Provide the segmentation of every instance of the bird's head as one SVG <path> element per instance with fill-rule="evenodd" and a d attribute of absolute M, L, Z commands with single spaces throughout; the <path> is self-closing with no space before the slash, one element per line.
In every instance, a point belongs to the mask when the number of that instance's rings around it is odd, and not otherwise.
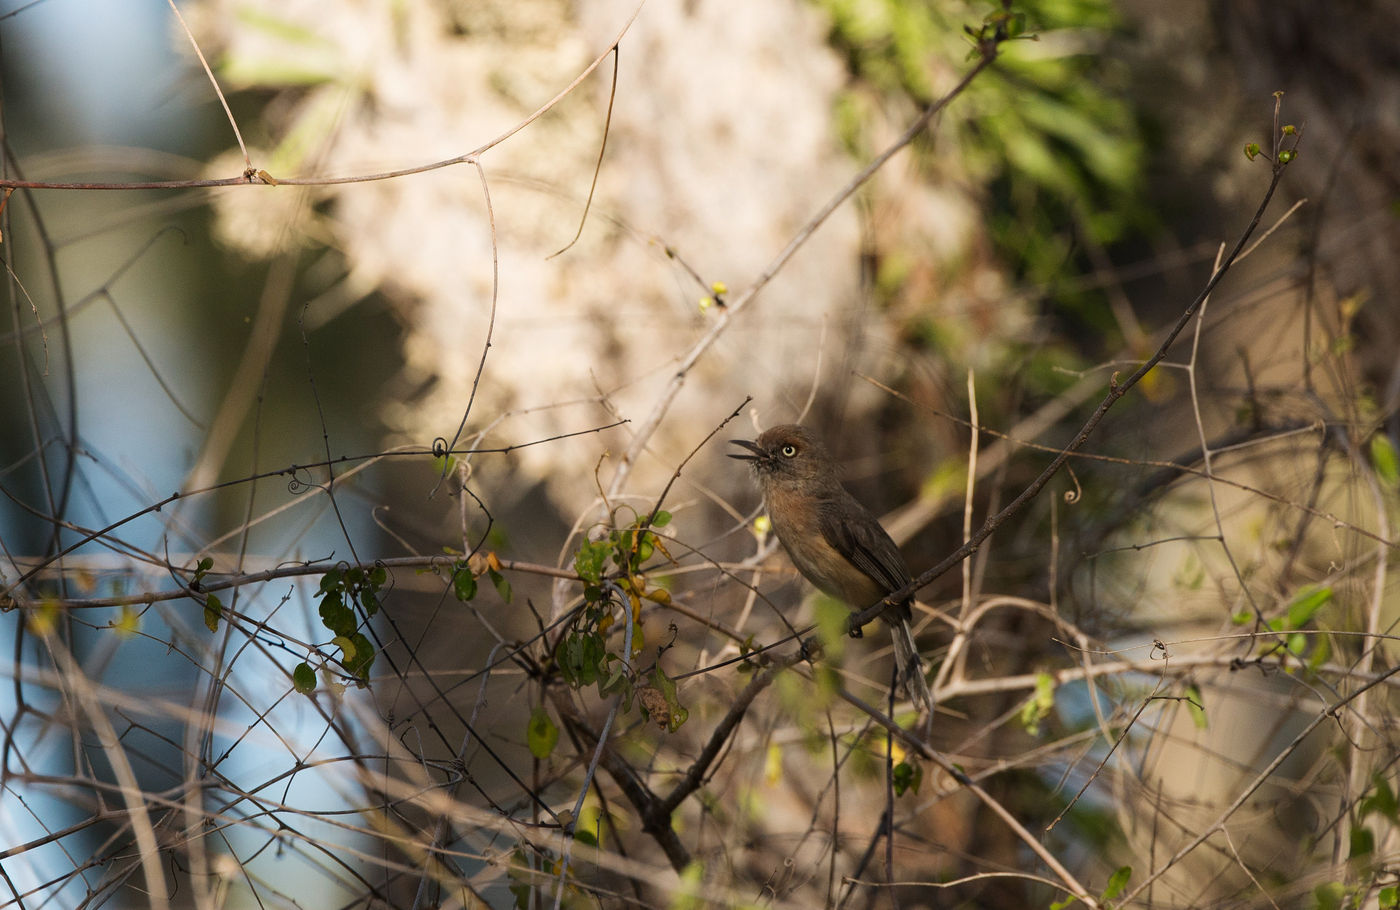
<path fill-rule="evenodd" d="M 729 453 L 729 457 L 751 462 L 762 484 L 800 485 L 814 481 L 825 482 L 835 480 L 835 470 L 831 457 L 823 444 L 808 430 L 800 425 L 786 424 L 769 428 L 754 440 L 731 440 L 731 443 L 747 450 L 747 454 Z"/>

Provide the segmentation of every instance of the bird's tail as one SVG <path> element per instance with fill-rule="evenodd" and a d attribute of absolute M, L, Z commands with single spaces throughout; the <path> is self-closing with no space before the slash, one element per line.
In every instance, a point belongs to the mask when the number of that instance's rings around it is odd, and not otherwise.
<path fill-rule="evenodd" d="M 933 709 L 933 699 L 924 675 L 924 666 L 917 649 L 910 625 L 907 619 L 901 618 L 889 624 L 893 640 L 895 657 L 898 674 L 908 696 L 931 713 Z"/>

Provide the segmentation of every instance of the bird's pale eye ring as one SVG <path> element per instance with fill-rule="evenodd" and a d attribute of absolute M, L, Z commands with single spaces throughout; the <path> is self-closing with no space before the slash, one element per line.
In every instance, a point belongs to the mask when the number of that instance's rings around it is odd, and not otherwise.
<path fill-rule="evenodd" d="M 797 447 L 791 444 L 787 444 L 782 447 L 780 451 L 783 456 L 789 458 L 794 457 L 797 453 Z"/>

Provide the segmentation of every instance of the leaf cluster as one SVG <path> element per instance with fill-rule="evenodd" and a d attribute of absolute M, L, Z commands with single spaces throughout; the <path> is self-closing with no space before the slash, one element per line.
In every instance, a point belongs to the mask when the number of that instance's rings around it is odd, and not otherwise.
<path fill-rule="evenodd" d="M 674 683 L 657 667 L 647 684 L 640 685 L 630 662 L 642 653 L 646 643 L 640 619 L 643 602 L 670 604 L 670 591 L 647 578 L 644 568 L 658 552 L 670 560 L 664 541 L 655 531 L 671 522 L 671 513 L 658 509 L 654 514 L 636 517 L 629 526 L 615 528 L 597 539 L 584 539 L 574 557 L 574 569 L 583 584 L 583 603 L 571 627 L 554 648 L 553 657 L 564 682 L 576 689 L 596 684 L 601 697 L 621 693 L 629 710 L 633 697 L 640 694 L 643 709 L 662 726 L 674 731 L 689 714 L 676 698 Z M 630 653 L 624 655 L 609 646 L 620 613 L 630 629 Z"/>
<path fill-rule="evenodd" d="M 323 626 L 333 634 L 332 642 L 341 652 L 340 663 L 361 689 L 368 686 L 370 671 L 375 661 L 376 651 L 368 638 L 360 629 L 360 623 L 376 614 L 381 606 L 379 592 L 387 581 L 387 571 L 381 565 L 368 569 L 359 567 L 335 568 L 323 575 L 318 590 L 320 601 L 318 610 Z M 314 676 L 304 662 L 294 670 L 294 682 L 299 691 L 308 692 L 314 687 Z"/>

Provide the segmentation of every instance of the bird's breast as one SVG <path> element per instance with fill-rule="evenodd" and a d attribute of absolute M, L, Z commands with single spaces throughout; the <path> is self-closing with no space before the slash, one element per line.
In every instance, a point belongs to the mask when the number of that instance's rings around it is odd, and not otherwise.
<path fill-rule="evenodd" d="M 821 531 L 820 512 L 822 498 L 773 484 L 765 492 L 765 502 L 774 531 L 800 574 L 821 591 L 856 608 L 872 604 L 889 592 L 859 569 L 827 540 Z"/>

